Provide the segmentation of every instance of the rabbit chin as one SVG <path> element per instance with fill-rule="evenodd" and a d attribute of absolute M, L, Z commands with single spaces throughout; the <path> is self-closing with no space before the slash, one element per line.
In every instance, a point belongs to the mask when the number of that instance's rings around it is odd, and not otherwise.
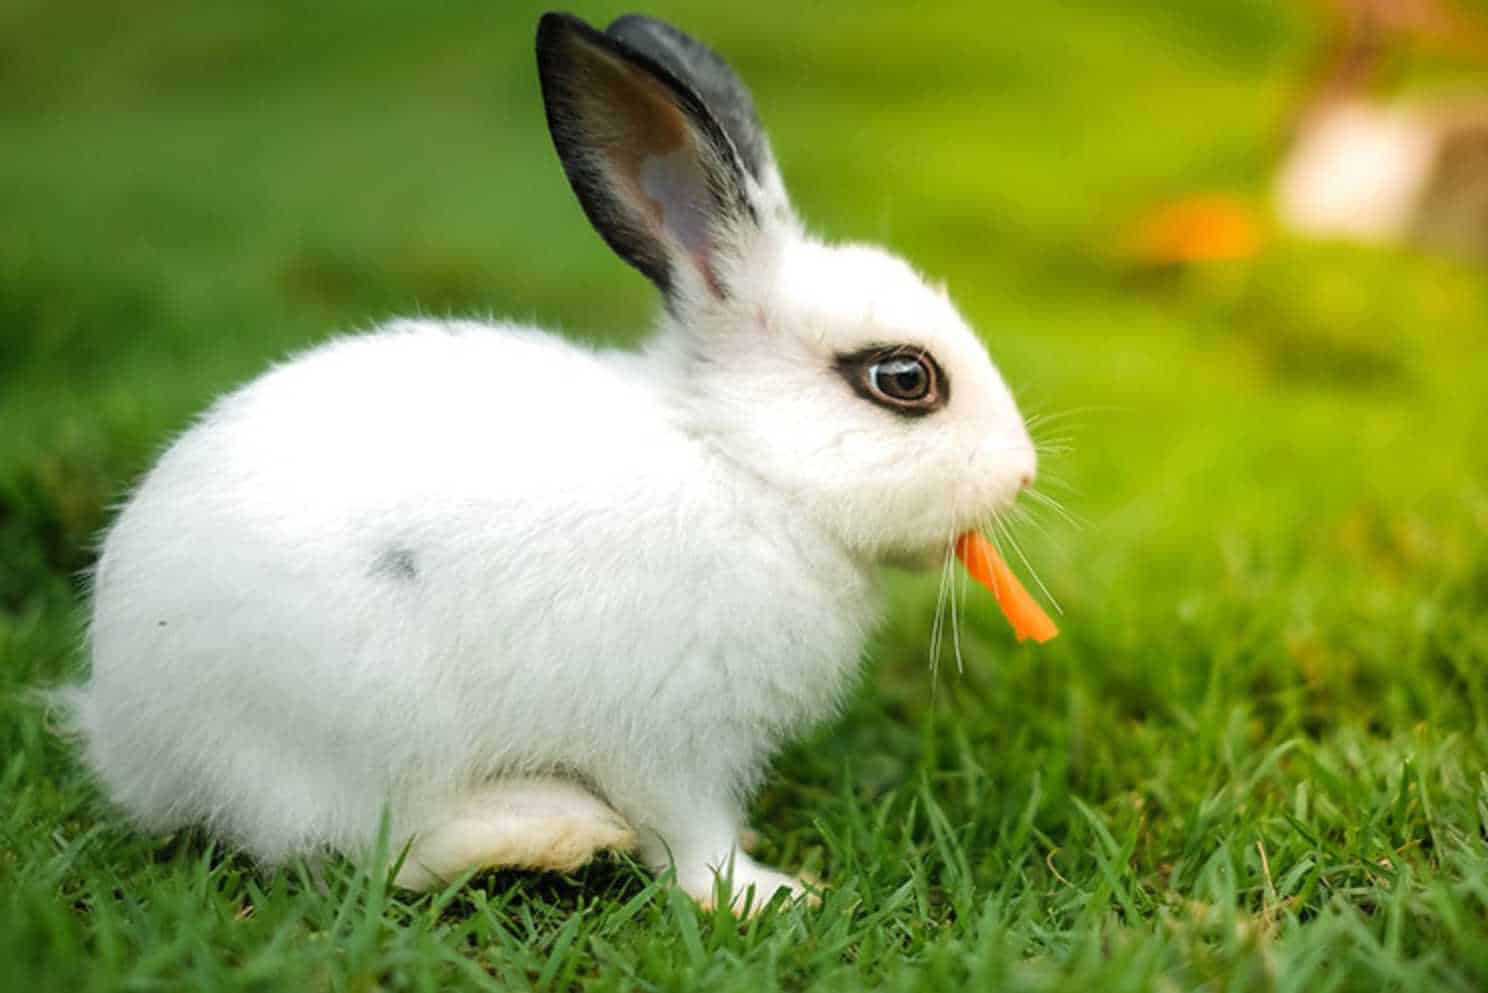
<path fill-rule="evenodd" d="M 958 536 L 970 530 L 984 530 L 988 523 L 998 520 L 1012 506 L 1013 498 L 998 501 L 995 512 L 973 520 L 948 521 L 925 532 L 924 536 L 913 538 L 900 537 L 897 541 L 886 541 L 877 546 L 875 557 L 879 565 L 911 572 L 924 572 L 941 567 L 947 557 L 953 554 L 955 541 Z"/>

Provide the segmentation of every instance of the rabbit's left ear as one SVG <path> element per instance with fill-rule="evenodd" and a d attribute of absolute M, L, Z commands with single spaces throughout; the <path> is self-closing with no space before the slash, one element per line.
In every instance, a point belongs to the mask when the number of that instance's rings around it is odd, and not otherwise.
<path fill-rule="evenodd" d="M 567 176 L 591 223 L 617 254 L 645 274 L 670 298 L 679 292 L 681 282 L 694 274 L 714 296 L 727 297 L 726 259 L 759 226 L 741 156 L 728 134 L 698 94 L 657 59 L 569 15 L 550 13 L 540 19 L 537 41 L 539 72 L 550 131 Z"/>

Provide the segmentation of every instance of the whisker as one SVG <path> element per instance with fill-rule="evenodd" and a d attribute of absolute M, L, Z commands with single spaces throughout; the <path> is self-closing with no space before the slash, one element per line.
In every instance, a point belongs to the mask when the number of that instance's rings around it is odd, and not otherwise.
<path fill-rule="evenodd" d="M 964 600 L 966 588 L 966 576 L 958 577 L 963 580 L 960 598 L 962 602 L 959 613 L 957 604 L 958 596 L 955 588 L 958 576 L 958 570 L 952 570 L 950 603 L 951 609 L 951 625 L 954 655 L 958 674 L 964 674 L 964 664 L 961 645 L 960 622 L 960 612 L 964 612 Z"/>
<path fill-rule="evenodd" d="M 985 535 L 991 543 L 1001 558 L 1006 559 L 998 533 L 995 529 L 998 523 L 998 519 L 994 516 L 988 523 L 988 527 L 992 530 L 986 530 Z"/>
<path fill-rule="evenodd" d="M 1037 530 L 1040 534 L 1051 541 L 1056 541 L 1055 537 L 1042 522 L 1035 516 L 1025 504 L 1015 504 L 1011 509 L 1011 513 L 1019 520 L 1028 524 Z"/>
<path fill-rule="evenodd" d="M 930 656 L 929 660 L 932 677 L 932 696 L 934 688 L 934 681 L 937 674 L 942 645 L 947 588 L 951 575 L 953 553 L 949 542 L 942 564 L 937 594 L 936 606 L 930 639 Z"/>
<path fill-rule="evenodd" d="M 1069 525 L 1077 530 L 1082 530 L 1089 526 L 1089 522 L 1068 509 L 1057 499 L 1037 489 L 1033 488 L 1025 491 L 1025 495 L 1039 504 L 1057 515 Z"/>
<path fill-rule="evenodd" d="M 1025 424 L 1030 428 L 1037 424 L 1046 424 L 1061 420 L 1093 413 L 1125 413 L 1125 408 L 1119 406 L 1101 405 L 1094 405 L 1067 409 L 1049 413 L 1037 413 L 1025 419 Z"/>
<path fill-rule="evenodd" d="M 966 600 L 973 583 L 969 571 L 960 570 L 959 574 L 961 581 L 961 617 L 966 618 Z M 959 637 L 956 644 L 958 672 L 964 673 L 965 669 L 961 651 L 961 643 Z"/>
<path fill-rule="evenodd" d="M 1005 522 L 999 519 L 995 522 L 1015 551 L 1018 557 L 1030 574 L 1039 588 L 1058 613 L 1063 614 L 1062 608 L 1056 599 L 1049 590 L 1025 554 L 1017 540 Z"/>
<path fill-rule="evenodd" d="M 1049 484 L 1071 495 L 1082 495 L 1082 491 L 1062 476 L 1058 474 L 1040 470 L 1039 479 L 1040 484 Z"/>

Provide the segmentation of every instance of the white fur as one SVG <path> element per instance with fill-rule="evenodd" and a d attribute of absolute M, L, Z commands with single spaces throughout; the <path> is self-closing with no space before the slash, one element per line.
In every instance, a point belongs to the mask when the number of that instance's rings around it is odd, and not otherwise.
<path fill-rule="evenodd" d="M 642 858 L 657 868 L 674 862 L 682 887 L 707 901 L 717 871 L 766 895 L 798 884 L 740 851 L 744 806 L 776 746 L 831 713 L 851 686 L 862 646 L 879 612 L 874 577 L 878 561 L 942 554 L 950 536 L 1005 507 L 1034 468 L 1033 451 L 1008 391 L 955 307 L 902 262 L 872 247 L 831 247 L 808 237 L 771 190 L 758 190 L 759 226 L 716 233 L 726 298 L 681 266 L 669 313 L 642 352 L 594 352 L 527 326 L 406 320 L 308 351 L 221 400 L 159 459 L 108 532 L 97 569 L 91 628 L 92 680 L 71 695 L 89 761 L 115 800 L 149 829 L 201 823 L 270 864 L 301 852 L 367 852 L 388 810 L 394 849 L 421 838 L 431 880 L 499 856 L 523 802 L 482 800 L 523 776 L 583 783 L 636 829 Z M 856 396 L 832 365 L 833 356 L 875 343 L 921 344 L 938 358 L 951 383 L 948 407 L 924 418 L 901 418 Z M 610 819 L 595 815 L 590 848 L 623 844 Z M 483 839 L 480 809 L 497 810 Z"/>

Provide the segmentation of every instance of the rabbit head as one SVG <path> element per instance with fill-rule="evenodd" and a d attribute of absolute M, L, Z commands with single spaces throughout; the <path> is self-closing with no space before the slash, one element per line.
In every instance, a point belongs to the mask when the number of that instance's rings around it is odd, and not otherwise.
<path fill-rule="evenodd" d="M 649 351 L 687 429 L 725 458 L 784 493 L 858 555 L 883 560 L 920 561 L 944 551 L 953 536 L 1004 511 L 1035 473 L 1035 452 L 1015 403 L 982 344 L 943 290 L 927 283 L 904 261 L 874 246 L 827 244 L 810 236 L 795 216 L 748 92 L 730 68 L 710 49 L 659 20 L 624 16 L 603 33 L 568 15 L 548 14 L 538 28 L 538 61 L 549 126 L 567 176 L 591 222 L 613 249 L 661 289 L 667 309 Z"/>

